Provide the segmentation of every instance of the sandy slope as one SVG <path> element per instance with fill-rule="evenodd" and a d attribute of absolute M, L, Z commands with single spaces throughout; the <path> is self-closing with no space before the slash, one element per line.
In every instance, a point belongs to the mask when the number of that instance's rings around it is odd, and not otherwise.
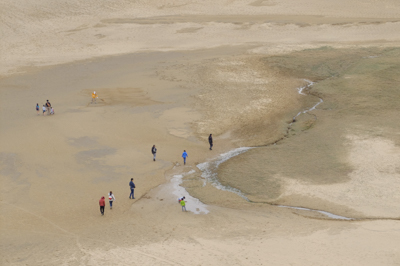
<path fill-rule="evenodd" d="M 55 1 L 1 1 L 0 6 L 1 40 L 0 51 L 2 55 L 1 74 L 12 73 L 26 66 L 51 64 L 100 56 L 135 52 L 145 50 L 167 50 L 194 49 L 227 45 L 234 45 L 250 43 L 259 43 L 271 49 L 279 49 L 288 45 L 302 45 L 307 48 L 312 43 L 386 42 L 398 41 L 399 17 L 400 9 L 395 0 L 387 0 L 378 2 L 370 1 L 278 1 L 141 1 L 114 1 L 110 2 L 88 1 L 76 1 L 67 2 Z"/>
<path fill-rule="evenodd" d="M 173 175 L 196 170 L 195 165 L 236 147 L 250 140 L 238 138 L 249 132 L 240 131 L 240 125 L 258 112 L 246 108 L 246 102 L 250 102 L 270 120 L 287 117 L 286 108 L 274 113 L 270 107 L 287 105 L 294 109 L 304 105 L 294 89 L 301 81 L 294 78 L 279 82 L 280 76 L 271 70 L 260 72 L 253 60 L 257 54 L 279 54 L 327 45 L 335 47 L 399 46 L 400 8 L 396 0 L 372 1 L 287 0 L 283 1 L 99 1 L 5 1 L 0 2 L 0 102 L 0 136 L 1 220 L 0 254 L 3 265 L 252 265 L 282 264 L 287 265 L 396 265 L 400 263 L 399 251 L 400 225 L 398 220 L 345 222 L 310 217 L 308 213 L 245 202 L 235 194 L 217 190 L 208 183 L 203 192 L 209 203 L 207 216 L 183 213 L 166 183 Z M 348 137 L 352 142 L 350 160 L 360 171 L 351 182 L 341 183 L 329 189 L 292 181 L 286 193 L 292 194 L 300 191 L 314 197 L 332 195 L 336 203 L 366 209 L 359 201 L 336 196 L 346 189 L 351 192 L 361 181 L 362 171 L 382 175 L 367 163 L 373 160 L 382 160 L 384 167 L 392 171 L 384 176 L 397 181 L 399 145 L 381 138 L 355 136 L 349 132 Z M 116 197 L 115 208 L 103 217 L 98 213 L 98 199 L 112 189 Z M 47 98 L 55 106 L 56 115 L 49 117 L 37 116 L 33 108 L 37 101 L 41 106 Z M 207 149 L 208 128 L 219 130 L 213 152 Z M 231 110 L 222 116 L 207 112 L 207 108 L 218 111 L 219 101 L 211 102 L 216 99 L 230 99 L 221 111 Z M 136 200 L 128 200 L 128 182 L 133 176 L 137 185 Z M 184 181 L 192 195 L 201 194 L 196 188 L 198 179 Z M 99 104 L 90 105 L 90 93 L 93 89 L 99 92 Z M 189 164 L 183 168 L 180 155 L 184 148 L 189 152 Z M 158 148 L 157 163 L 151 160 L 150 148 L 155 143 Z M 200 83 L 195 81 L 201 74 L 211 78 Z M 278 136 L 283 132 L 270 128 L 267 133 Z M 253 144 L 265 139 L 254 133 Z M 248 72 L 237 66 L 234 62 L 244 63 Z M 367 159 L 363 155 L 365 149 L 371 154 Z M 388 210 L 382 207 L 381 213 L 387 214 Z M 225 98 L 226 89 L 233 89 Z M 282 119 L 273 125 L 282 126 Z M 207 101 L 198 101 L 200 95 Z"/>

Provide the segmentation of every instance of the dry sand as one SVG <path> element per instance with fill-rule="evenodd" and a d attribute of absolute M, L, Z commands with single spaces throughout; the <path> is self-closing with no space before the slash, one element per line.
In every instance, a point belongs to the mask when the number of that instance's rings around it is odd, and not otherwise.
<path fill-rule="evenodd" d="M 0 164 L 1 192 L 0 256 L 2 265 L 336 265 L 400 265 L 399 162 L 398 84 L 400 31 L 400 6 L 396 0 L 372 1 L 341 0 L 227 1 L 113 1 L 108 3 L 95 1 L 4 1 L 0 3 L 0 89 L 1 109 Z M 260 146 L 220 164 L 218 180 L 206 179 L 195 165 L 215 161 L 220 155 L 242 146 Z M 276 207 L 271 203 L 306 207 L 358 219 L 352 221 L 336 220 L 317 212 Z M 99 214 L 98 200 L 112 189 L 116 198 L 113 211 L 106 207 L 105 216 Z M 183 177 L 182 184 L 188 192 L 187 212 L 182 212 L 177 202 L 179 176 Z M 43 105 L 48 98 L 56 110 L 54 116 L 35 115 L 34 104 Z M 316 104 L 319 96 L 325 100 L 316 110 L 298 118 L 288 132 L 288 126 L 295 114 Z M 304 78 L 317 82 L 304 96 L 296 89 L 306 84 Z M 215 181 L 239 190 L 249 201 L 235 193 L 219 189 Z M 128 183 L 132 176 L 137 187 L 135 200 L 130 200 Z M 215 148 L 209 152 L 207 138 L 209 133 L 214 133 Z M 92 90 L 99 92 L 98 104 L 89 104 Z M 158 148 L 157 161 L 153 163 L 150 148 L 154 143 Z M 189 152 L 188 164 L 183 167 L 181 155 L 184 148 Z"/>

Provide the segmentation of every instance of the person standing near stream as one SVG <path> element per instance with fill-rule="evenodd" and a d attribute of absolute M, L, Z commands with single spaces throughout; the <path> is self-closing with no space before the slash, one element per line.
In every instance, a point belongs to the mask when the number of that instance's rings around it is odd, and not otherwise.
<path fill-rule="evenodd" d="M 186 203 L 184 199 L 183 199 L 179 202 L 182 208 L 183 209 L 181 210 L 186 212 Z"/>
<path fill-rule="evenodd" d="M 186 159 L 188 156 L 187 152 L 186 151 L 185 149 L 182 155 L 184 162 L 184 166 L 186 163 Z"/>
<path fill-rule="evenodd" d="M 208 139 L 210 146 L 210 150 L 212 150 L 213 145 L 213 141 L 212 134 L 210 134 Z"/>

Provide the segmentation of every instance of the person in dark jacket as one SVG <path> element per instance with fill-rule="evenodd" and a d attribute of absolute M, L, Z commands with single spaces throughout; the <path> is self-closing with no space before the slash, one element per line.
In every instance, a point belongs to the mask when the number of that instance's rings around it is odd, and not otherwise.
<path fill-rule="evenodd" d="M 136 199 L 134 198 L 134 194 L 135 184 L 133 182 L 133 178 L 131 178 L 131 180 L 129 184 L 131 192 L 129 198 L 132 199 Z"/>
<path fill-rule="evenodd" d="M 153 155 L 153 161 L 157 160 L 156 159 L 156 154 L 157 150 L 155 145 L 154 144 L 151 150 L 151 151 Z"/>
<path fill-rule="evenodd" d="M 51 105 L 51 104 L 48 99 L 45 104 L 47 109 L 47 114 L 50 115 Z"/>
<path fill-rule="evenodd" d="M 210 146 L 210 150 L 212 150 L 213 145 L 213 141 L 212 134 L 210 134 L 208 139 Z"/>
<path fill-rule="evenodd" d="M 101 215 L 104 215 L 105 203 L 105 197 L 103 196 L 99 201 Z"/>

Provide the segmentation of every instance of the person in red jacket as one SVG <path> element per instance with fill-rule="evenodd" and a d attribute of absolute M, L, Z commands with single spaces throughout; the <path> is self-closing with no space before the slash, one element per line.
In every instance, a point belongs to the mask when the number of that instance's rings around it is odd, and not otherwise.
<path fill-rule="evenodd" d="M 101 214 L 104 215 L 105 203 L 105 198 L 104 196 L 99 200 L 100 210 Z"/>

